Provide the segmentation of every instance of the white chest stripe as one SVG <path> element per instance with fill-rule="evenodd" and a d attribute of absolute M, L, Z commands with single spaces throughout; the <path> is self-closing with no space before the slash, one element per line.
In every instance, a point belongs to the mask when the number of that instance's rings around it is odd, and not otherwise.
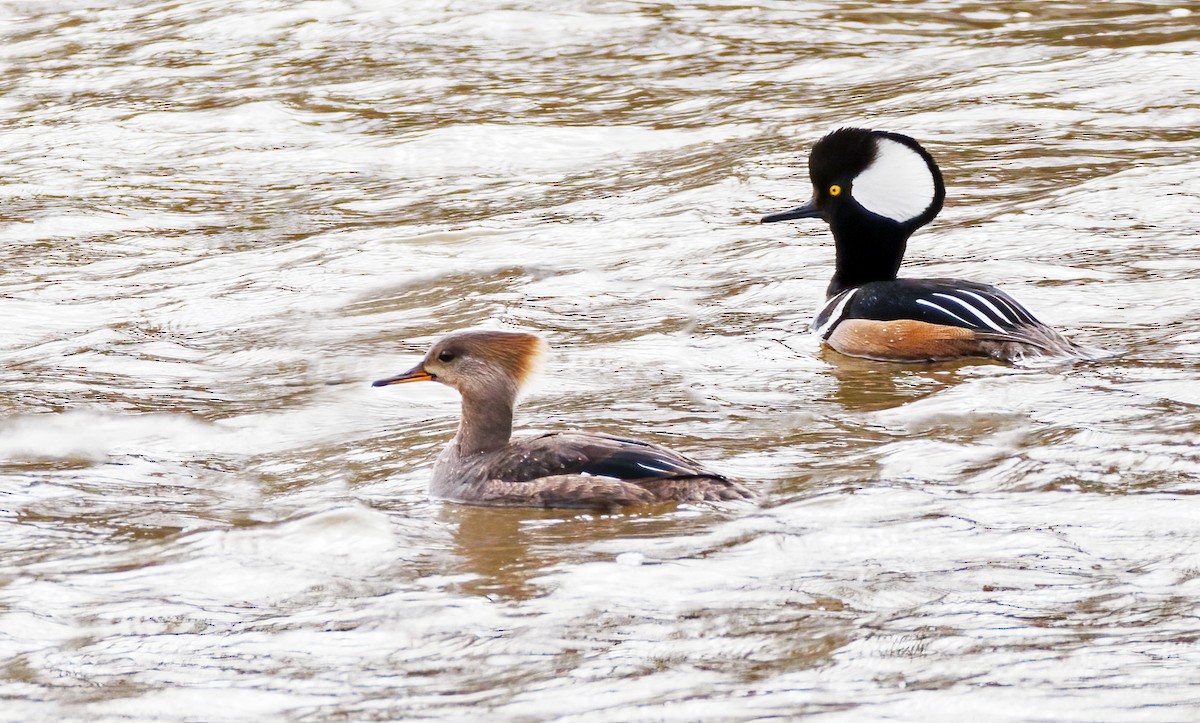
<path fill-rule="evenodd" d="M 957 303 L 976 317 L 985 324 L 998 332 L 1004 333 L 1004 329 L 999 326 L 991 319 L 978 309 L 965 301 L 949 294 L 938 292 L 932 295 L 949 300 Z"/>
<path fill-rule="evenodd" d="M 824 323 L 813 327 L 812 332 L 822 339 L 826 336 L 830 329 L 841 319 L 844 309 L 859 289 L 856 287 L 843 292 L 829 301 L 821 311 L 830 308 L 830 305 L 834 305 L 833 310 Z M 822 315 L 819 313 L 818 318 Z"/>
<path fill-rule="evenodd" d="M 1009 318 L 999 309 L 994 305 L 985 297 L 975 292 L 961 288 L 958 293 L 967 295 L 977 300 L 993 312 L 998 317 L 1006 323 L 1012 324 L 1016 322 Z"/>
<path fill-rule="evenodd" d="M 970 322 L 945 308 L 931 301 L 924 299 L 917 299 L 915 303 L 933 308 L 946 315 L 959 321 L 968 326 L 972 326 Z"/>

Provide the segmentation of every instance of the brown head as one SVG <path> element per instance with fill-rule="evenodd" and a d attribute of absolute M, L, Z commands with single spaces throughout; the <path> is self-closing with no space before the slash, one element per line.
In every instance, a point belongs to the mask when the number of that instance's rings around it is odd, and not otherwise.
<path fill-rule="evenodd" d="M 546 346 L 543 340 L 532 334 L 517 332 L 487 331 L 469 331 L 452 334 L 438 341 L 419 364 L 404 373 L 374 382 L 373 387 L 421 381 L 436 381 L 454 388 L 466 397 L 490 397 L 498 394 L 512 397 L 536 370 Z"/>

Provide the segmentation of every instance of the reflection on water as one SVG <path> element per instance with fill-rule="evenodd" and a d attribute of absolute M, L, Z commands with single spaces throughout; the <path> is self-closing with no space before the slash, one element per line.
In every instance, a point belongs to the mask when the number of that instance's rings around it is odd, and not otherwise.
<path fill-rule="evenodd" d="M 1199 476 L 1195 216 L 1200 210 L 1196 14 L 1182 3 L 776 3 L 734 5 L 381 3 L 370 0 L 97 3 L 80 1 L 0 7 L 0 209 L 0 694 L 4 719 L 131 718 L 507 718 L 742 718 L 820 713 L 846 719 L 960 717 L 984 709 L 1008 719 L 1195 718 Z M 851 360 L 821 349 L 804 332 L 832 272 L 833 251 L 825 228 L 758 226 L 759 214 L 806 198 L 805 153 L 831 128 L 857 122 L 918 136 L 938 158 L 949 186 L 946 211 L 909 242 L 908 273 L 996 282 L 1076 340 L 1115 351 L 1101 362 L 1017 369 L 981 362 L 903 366 Z M 760 494 L 756 504 L 653 509 L 610 515 L 456 507 L 427 499 L 431 462 L 455 427 L 458 398 L 435 385 L 382 396 L 367 383 L 409 365 L 434 337 L 469 326 L 518 327 L 545 333 L 555 350 L 518 412 L 519 429 L 582 427 L 663 441 L 745 480 Z"/>
<path fill-rule="evenodd" d="M 471 576 L 462 584 L 465 592 L 503 598 L 527 599 L 543 591 L 531 583 L 531 578 L 540 576 L 545 568 L 561 563 L 580 563 L 590 558 L 587 549 L 600 542 L 623 539 L 693 534 L 712 523 L 712 514 L 673 512 L 670 505 L 652 506 L 621 514 L 592 514 L 566 510 L 492 509 L 468 506 L 447 505 L 440 514 L 453 533 L 453 551 L 461 560 L 459 567 Z M 632 552 L 617 561 L 626 564 L 641 564 L 641 553 Z"/>

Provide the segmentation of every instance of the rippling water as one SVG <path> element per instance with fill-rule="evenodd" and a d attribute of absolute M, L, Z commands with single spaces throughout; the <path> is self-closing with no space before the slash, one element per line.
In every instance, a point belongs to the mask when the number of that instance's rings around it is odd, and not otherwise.
<path fill-rule="evenodd" d="M 819 715 L 831 719 L 927 719 L 1186 720 L 1200 716 L 1200 455 L 1197 215 L 1200 210 L 1200 23 L 1184 3 L 766 2 L 752 4 L 542 3 L 348 0 L 100 3 L 70 1 L 0 5 L 0 415 L 0 719 L 496 718 L 683 719 Z M 908 366 L 860 362 L 820 350 L 804 332 L 832 272 L 833 249 L 823 224 L 757 226 L 757 217 L 808 197 L 804 159 L 814 139 L 845 123 L 887 128 L 920 137 L 941 162 L 950 192 L 945 213 L 910 242 L 909 274 L 963 276 L 1000 284 L 1074 339 L 1115 352 L 1101 363 L 1016 369 L 985 363 Z M 557 350 L 521 409 L 521 427 L 583 426 L 661 440 L 749 481 L 757 503 L 604 516 L 458 507 L 427 499 L 431 461 L 454 427 L 458 401 L 443 387 L 370 389 L 368 381 L 407 368 L 434 337 L 472 325 L 539 330 Z"/>

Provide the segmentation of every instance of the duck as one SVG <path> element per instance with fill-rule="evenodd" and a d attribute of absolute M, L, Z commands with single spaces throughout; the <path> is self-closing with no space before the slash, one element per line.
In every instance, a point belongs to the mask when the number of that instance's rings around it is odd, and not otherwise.
<path fill-rule="evenodd" d="M 664 446 L 607 434 L 578 431 L 558 431 L 513 438 L 514 407 L 519 392 L 539 366 L 548 345 L 536 334 L 512 331 L 470 330 L 451 334 L 437 341 L 417 365 L 401 374 L 372 382 L 374 387 L 428 381 L 437 382 L 457 390 L 461 397 L 461 416 L 457 431 L 436 460 L 430 484 L 431 496 L 452 502 L 483 506 L 610 509 L 635 505 L 674 502 L 709 502 L 750 499 L 753 493 L 742 484 Z"/>
<path fill-rule="evenodd" d="M 847 127 L 830 132 L 814 144 L 807 163 L 813 190 L 812 199 L 797 208 L 761 217 L 761 223 L 820 218 L 830 226 L 836 249 L 835 271 L 826 291 L 826 301 L 812 322 L 812 330 L 824 344 L 844 355 L 891 362 L 933 362 L 980 356 L 1010 364 L 1038 357 L 1088 358 L 1091 353 L 1045 324 L 1003 290 L 987 284 L 954 278 L 897 278 L 910 234 L 934 219 L 943 206 L 946 193 L 942 174 L 931 154 L 914 138 L 895 132 Z"/>

